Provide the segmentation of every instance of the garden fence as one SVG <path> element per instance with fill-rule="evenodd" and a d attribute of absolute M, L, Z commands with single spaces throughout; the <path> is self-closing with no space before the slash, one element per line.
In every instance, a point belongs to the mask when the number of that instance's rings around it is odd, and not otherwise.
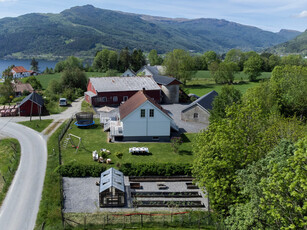
<path fill-rule="evenodd" d="M 71 124 L 73 120 L 73 115 L 67 122 L 65 126 L 63 127 L 59 136 L 58 137 L 58 141 L 59 161 L 59 165 L 62 165 L 62 160 L 61 145 L 61 141 L 66 133 Z M 64 216 L 63 212 L 64 206 L 63 187 L 63 179 L 61 175 L 60 177 L 60 183 L 61 205 L 61 211 L 62 223 L 64 226 Z"/>
<path fill-rule="evenodd" d="M 221 230 L 225 229 L 223 225 L 216 221 L 212 217 L 209 212 L 200 212 L 196 214 L 188 212 L 173 212 L 169 213 L 141 213 L 119 214 L 110 214 L 112 213 L 104 214 L 83 214 L 72 216 L 68 215 L 67 217 L 64 217 L 64 224 L 65 228 L 69 229 L 75 227 L 85 229 L 102 229 L 125 228 L 147 228 L 156 227 L 154 228 L 178 227 L 187 228 L 192 227 L 200 229 L 208 228 L 221 229 Z"/>

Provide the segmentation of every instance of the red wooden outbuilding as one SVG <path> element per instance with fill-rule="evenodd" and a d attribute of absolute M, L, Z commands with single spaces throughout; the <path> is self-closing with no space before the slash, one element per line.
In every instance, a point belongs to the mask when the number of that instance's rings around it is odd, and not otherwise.
<path fill-rule="evenodd" d="M 21 116 L 27 116 L 34 115 L 32 116 L 40 115 L 42 114 L 44 103 L 42 96 L 34 92 L 33 92 L 30 94 L 22 100 L 22 101 L 18 106 L 18 111 L 20 115 Z"/>

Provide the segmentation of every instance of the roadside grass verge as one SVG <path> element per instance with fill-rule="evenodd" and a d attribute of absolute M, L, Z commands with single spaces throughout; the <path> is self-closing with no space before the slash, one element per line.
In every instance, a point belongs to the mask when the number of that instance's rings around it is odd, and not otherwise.
<path fill-rule="evenodd" d="M 10 186 L 13 179 L 16 171 L 18 167 L 20 159 L 20 145 L 18 141 L 15 139 L 10 138 L 6 139 L 1 139 L 0 142 L 0 176 L 1 174 L 0 181 L 0 207 L 2 203 Z"/>
<path fill-rule="evenodd" d="M 37 131 L 37 132 L 41 132 L 51 124 L 53 120 L 51 119 L 48 119 L 44 120 L 38 120 L 26 121 L 18 122 L 18 123 L 28 127 Z"/>
<path fill-rule="evenodd" d="M 52 114 L 58 114 L 64 111 L 69 107 L 67 106 L 59 106 L 59 102 L 57 101 L 50 101 L 47 105 L 46 103 L 46 108 L 49 113 Z"/>
<path fill-rule="evenodd" d="M 64 122 L 55 132 L 49 139 L 47 144 L 48 156 L 47 165 L 42 196 L 40 203 L 39 210 L 37 217 L 35 230 L 36 229 L 40 230 L 44 222 L 45 226 L 44 230 L 45 229 L 63 229 L 62 224 L 61 209 L 61 205 L 60 182 L 61 178 L 59 174 L 56 169 L 59 165 L 58 143 L 58 137 L 61 131 L 65 124 Z"/>
<path fill-rule="evenodd" d="M 81 111 L 84 112 L 91 112 L 95 114 L 95 110 L 93 109 L 92 105 L 90 105 L 87 101 L 83 100 L 81 104 Z"/>
<path fill-rule="evenodd" d="M 67 133 L 73 134 L 82 138 L 80 147 L 77 153 L 75 148 L 78 144 L 79 140 L 73 137 L 72 138 L 73 143 L 68 142 L 67 147 L 63 149 L 64 142 L 66 135 L 61 142 L 62 148 L 62 160 L 64 165 L 73 162 L 79 162 L 83 164 L 91 165 L 100 164 L 96 161 L 93 161 L 92 156 L 92 151 L 97 150 L 99 154 L 102 147 L 103 148 L 108 150 L 112 153 L 106 157 L 112 159 L 112 164 L 105 166 L 115 167 L 119 164 L 128 163 L 183 163 L 192 162 L 193 156 L 191 145 L 192 140 L 196 137 L 197 134 L 183 134 L 182 137 L 183 143 L 180 145 L 178 153 L 174 153 L 170 143 L 148 142 L 144 143 L 138 142 L 130 143 L 132 142 L 124 143 L 110 143 L 107 141 L 108 137 L 99 124 L 99 119 L 95 119 L 96 124 L 89 128 L 78 128 L 73 123 Z M 134 155 L 128 152 L 130 147 L 147 147 L 150 153 L 145 155 Z M 120 159 L 115 155 L 119 152 L 124 154 L 121 159 Z"/>

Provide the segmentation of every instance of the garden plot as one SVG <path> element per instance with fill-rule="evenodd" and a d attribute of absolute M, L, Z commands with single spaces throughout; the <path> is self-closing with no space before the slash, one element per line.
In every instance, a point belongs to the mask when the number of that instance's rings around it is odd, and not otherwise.
<path fill-rule="evenodd" d="M 140 189 L 131 189 L 129 178 L 125 176 L 125 189 L 127 201 L 125 206 L 121 208 L 99 208 L 99 187 L 95 184 L 101 178 L 71 178 L 63 177 L 64 203 L 64 212 L 71 213 L 69 212 L 77 213 L 88 212 L 86 213 L 103 212 L 133 212 L 138 211 L 142 212 L 161 211 L 187 210 L 188 209 L 197 210 L 201 209 L 206 211 L 208 207 L 208 198 L 206 198 L 204 193 L 199 189 L 188 189 L 187 181 L 175 181 L 159 182 L 155 181 L 147 182 L 140 182 Z M 159 184 L 165 185 L 164 190 L 159 189 Z"/>

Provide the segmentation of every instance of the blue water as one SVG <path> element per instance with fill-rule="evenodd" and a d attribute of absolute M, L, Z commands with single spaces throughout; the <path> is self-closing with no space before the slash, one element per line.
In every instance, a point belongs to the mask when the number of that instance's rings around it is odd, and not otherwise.
<path fill-rule="evenodd" d="M 2 76 L 2 72 L 10 66 L 12 65 L 19 66 L 23 66 L 25 69 L 30 70 L 31 67 L 30 62 L 31 64 L 31 60 L 19 60 L 15 59 L 9 60 L 4 60 L 0 59 L 0 77 Z M 57 61 L 38 60 L 37 60 L 38 62 L 39 71 L 42 72 L 46 69 L 46 67 L 55 69 L 54 68 L 57 62 Z"/>

